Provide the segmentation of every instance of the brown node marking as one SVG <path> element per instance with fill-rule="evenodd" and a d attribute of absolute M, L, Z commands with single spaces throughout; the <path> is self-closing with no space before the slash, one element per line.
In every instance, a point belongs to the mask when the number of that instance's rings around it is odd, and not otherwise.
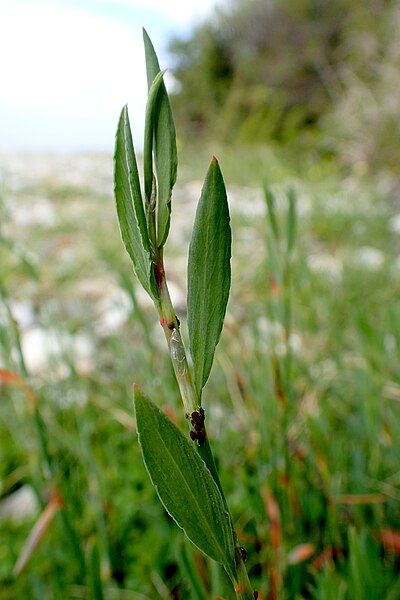
<path fill-rule="evenodd" d="M 162 264 L 154 264 L 154 271 L 156 282 L 159 289 L 161 286 L 162 281 L 165 275 L 165 272 Z"/>
<path fill-rule="evenodd" d="M 194 429 L 190 431 L 190 436 L 193 441 L 197 441 L 199 447 L 204 442 L 205 438 L 205 432 L 204 425 L 205 417 L 204 408 L 200 407 L 199 411 L 193 411 L 190 416 L 192 428 Z"/>
<path fill-rule="evenodd" d="M 191 430 L 189 433 L 190 437 L 192 440 L 193 441 L 197 441 L 197 443 L 200 447 L 204 442 L 205 438 L 205 430 L 203 429 L 199 431 L 195 431 Z"/>

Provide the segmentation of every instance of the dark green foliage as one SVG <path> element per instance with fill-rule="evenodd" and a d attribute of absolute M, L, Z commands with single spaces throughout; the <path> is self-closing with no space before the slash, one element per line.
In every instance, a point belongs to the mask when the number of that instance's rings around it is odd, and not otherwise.
<path fill-rule="evenodd" d="M 211 19 L 194 30 L 188 41 L 174 41 L 171 49 L 178 59 L 174 74 L 181 86 L 175 103 L 183 118 L 204 130 L 217 125 L 218 131 L 227 140 L 235 139 L 264 141 L 272 137 L 283 139 L 293 135 L 300 128 L 312 126 L 331 105 L 331 87 L 337 85 L 338 49 L 348 17 L 347 4 L 321 1 L 312 4 L 296 2 L 266 2 L 262 0 L 236 1 L 218 11 Z M 324 75 L 328 68 L 335 80 L 324 82 Z"/>
<path fill-rule="evenodd" d="M 400 60 L 398 52 L 399 2 L 345 1 L 317 0 L 313 2 L 298 0 L 230 0 L 215 11 L 207 21 L 194 28 L 188 38 L 175 40 L 170 46 L 176 62 L 173 73 L 179 85 L 173 101 L 176 117 L 190 143 L 194 143 L 199 134 L 226 142 L 255 143 L 269 142 L 288 143 L 307 154 L 317 154 L 328 159 L 334 156 L 347 165 L 361 162 L 372 169 L 395 167 L 400 136 L 398 125 L 398 105 L 391 101 L 400 85 Z"/>

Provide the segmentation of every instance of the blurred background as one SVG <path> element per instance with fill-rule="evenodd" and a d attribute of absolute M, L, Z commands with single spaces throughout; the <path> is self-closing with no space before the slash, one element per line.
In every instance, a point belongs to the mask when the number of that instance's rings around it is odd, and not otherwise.
<path fill-rule="evenodd" d="M 1 0 L 0 47 L 3 86 L 0 103 L 0 126 L 1 148 L 7 150 L 112 151 L 116 120 L 122 105 L 128 102 L 138 124 L 135 130 L 135 140 L 140 142 L 146 98 L 146 87 L 142 45 L 142 26 L 151 29 L 153 42 L 159 49 L 160 57 L 165 59 L 169 41 L 174 34 L 186 34 L 194 23 L 202 19 L 212 9 L 212 0 L 199 3 L 176 0 L 167 4 L 159 0 L 71 0 Z"/>
<path fill-rule="evenodd" d="M 189 545 L 161 506 L 144 469 L 136 438 L 130 386 L 135 382 L 185 430 L 179 395 L 156 313 L 136 281 L 120 240 L 113 199 L 113 147 L 120 110 L 128 102 L 134 143 L 140 159 L 147 89 L 141 27 L 148 29 L 166 75 L 177 131 L 179 166 L 173 200 L 171 232 L 165 258 L 171 294 L 186 337 L 186 263 L 193 219 L 210 156 L 217 155 L 227 184 L 233 232 L 233 283 L 226 323 L 204 399 L 211 439 L 241 543 L 247 548 L 249 572 L 261 599 L 400 600 L 400 369 L 400 160 L 400 0 L 205 0 L 201 3 L 185 0 L 0 0 L 0 600 L 19 598 L 181 599 L 231 598 L 228 584 L 217 566 Z"/>
<path fill-rule="evenodd" d="M 169 89 L 174 96 L 174 107 L 180 135 L 191 140 L 213 137 L 224 143 L 290 143 L 297 151 L 317 153 L 323 159 L 334 157 L 342 164 L 374 169 L 395 167 L 398 141 L 398 121 L 399 51 L 397 41 L 399 10 L 397 1 L 308 2 L 216 0 L 201 3 L 177 1 L 168 3 L 125 0 L 42 1 L 2 0 L 0 32 L 3 82 L 0 103 L 1 147 L 6 150 L 112 150 L 115 120 L 120 106 L 128 101 L 135 122 L 134 137 L 140 148 L 145 98 L 144 67 L 142 58 L 141 26 L 149 28 L 163 64 L 167 64 Z"/>

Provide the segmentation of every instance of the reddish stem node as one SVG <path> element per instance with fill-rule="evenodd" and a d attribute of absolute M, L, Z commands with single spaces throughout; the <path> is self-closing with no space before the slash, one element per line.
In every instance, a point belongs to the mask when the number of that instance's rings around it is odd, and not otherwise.
<path fill-rule="evenodd" d="M 162 263 L 158 263 L 154 265 L 154 272 L 156 281 L 158 288 L 159 290 L 165 277 L 165 273 L 164 268 Z"/>

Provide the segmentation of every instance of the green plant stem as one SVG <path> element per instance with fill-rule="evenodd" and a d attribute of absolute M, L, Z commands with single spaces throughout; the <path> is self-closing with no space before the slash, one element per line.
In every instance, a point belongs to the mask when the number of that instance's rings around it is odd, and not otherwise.
<path fill-rule="evenodd" d="M 187 417 L 194 411 L 199 411 L 201 402 L 196 392 L 187 360 L 185 348 L 181 337 L 179 323 L 170 296 L 167 284 L 161 250 L 159 252 L 155 266 L 155 271 L 159 294 L 159 301 L 156 305 L 159 315 L 161 325 L 163 329 L 170 352 L 171 359 Z M 238 600 L 254 600 L 253 592 L 239 546 L 235 548 L 236 576 L 229 574 L 233 584 Z M 220 491 L 228 514 L 230 514 L 219 477 L 211 448 L 205 430 L 205 438 L 200 445 L 196 444 L 198 452 L 204 461 L 212 475 Z M 234 539 L 238 538 L 233 529 Z"/>
<path fill-rule="evenodd" d="M 212 475 L 220 491 L 226 508 L 228 512 L 229 512 L 226 500 L 224 494 L 216 466 L 213 454 L 208 440 L 207 432 L 206 431 L 204 440 L 202 444 L 197 446 L 197 450 L 199 454 L 204 461 Z"/>
<path fill-rule="evenodd" d="M 171 359 L 183 402 L 186 414 L 189 415 L 200 408 L 200 401 L 196 393 L 187 361 L 186 354 L 179 328 L 179 323 L 174 310 L 171 300 L 165 277 L 165 272 L 161 256 L 156 264 L 156 276 L 159 292 L 159 305 L 155 307 L 159 310 L 160 324 L 162 325 L 168 346 L 170 351 Z"/>
<path fill-rule="evenodd" d="M 239 547 L 237 546 L 235 550 L 235 554 L 237 573 L 237 581 L 234 585 L 236 596 L 238 600 L 254 600 L 254 596 L 253 589 L 250 582 L 245 564 Z"/>
<path fill-rule="evenodd" d="M 183 402 L 186 415 L 188 417 L 195 411 L 199 411 L 201 403 L 196 392 L 187 360 L 186 353 L 179 329 L 179 323 L 174 310 L 170 296 L 165 276 L 165 272 L 162 261 L 163 260 L 159 260 L 156 270 L 158 274 L 157 279 L 159 286 L 160 302 L 158 307 L 160 319 L 170 352 L 171 359 Z M 206 464 L 219 488 L 226 507 L 227 505 L 217 471 L 213 455 L 207 437 L 207 433 L 205 433 L 205 438 L 202 444 L 197 446 L 200 455 Z"/>

